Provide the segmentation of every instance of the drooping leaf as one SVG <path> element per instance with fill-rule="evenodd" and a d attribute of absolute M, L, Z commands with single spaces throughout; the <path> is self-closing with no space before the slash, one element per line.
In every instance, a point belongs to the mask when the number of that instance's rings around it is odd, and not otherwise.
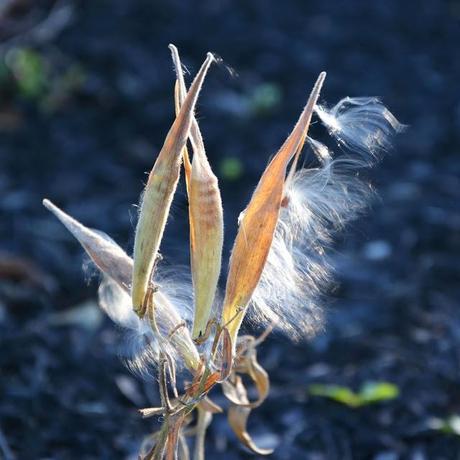
<path fill-rule="evenodd" d="M 136 230 L 134 249 L 134 264 L 132 294 L 133 308 L 139 315 L 143 310 L 144 301 L 149 285 L 169 212 L 173 196 L 175 192 L 180 173 L 181 158 L 189 133 L 195 105 L 206 74 L 215 57 L 209 53 L 190 88 L 179 113 L 166 137 L 164 144 L 150 173 L 141 203 L 139 219 Z"/>
<path fill-rule="evenodd" d="M 252 408 L 257 407 L 263 403 L 267 397 L 269 393 L 270 389 L 270 383 L 268 374 L 258 362 L 255 350 L 247 357 L 247 364 L 248 374 L 251 378 L 255 384 L 258 392 L 258 399 L 252 403 Z"/>
<path fill-rule="evenodd" d="M 256 400 L 252 401 L 247 400 L 247 402 L 238 398 L 242 392 L 239 386 L 242 385 L 241 377 L 238 375 L 223 382 L 222 387 L 224 395 L 234 404 L 251 408 L 255 408 L 261 405 L 268 396 L 270 388 L 270 383 L 268 374 L 257 361 L 255 350 L 249 353 L 248 355 L 243 357 L 234 369 L 237 373 L 248 375 L 254 383 L 257 390 L 258 395 Z"/>
<path fill-rule="evenodd" d="M 234 343 L 238 331 L 245 314 L 248 304 L 261 276 L 271 245 L 278 218 L 282 200 L 287 166 L 304 142 L 308 131 L 312 113 L 325 77 L 325 73 L 321 73 L 314 87 L 306 105 L 295 127 L 290 135 L 265 170 L 253 195 L 242 217 L 239 229 L 232 252 L 225 294 L 222 323 L 227 326 Z"/>
<path fill-rule="evenodd" d="M 266 449 L 258 447 L 254 442 L 247 431 L 247 423 L 251 410 L 248 406 L 249 402 L 245 388 L 240 380 L 238 385 L 236 387 L 236 399 L 242 402 L 242 404 L 231 404 L 228 413 L 228 418 L 229 424 L 239 440 L 242 444 L 255 453 L 261 455 L 268 455 L 272 453 L 274 449 Z"/>

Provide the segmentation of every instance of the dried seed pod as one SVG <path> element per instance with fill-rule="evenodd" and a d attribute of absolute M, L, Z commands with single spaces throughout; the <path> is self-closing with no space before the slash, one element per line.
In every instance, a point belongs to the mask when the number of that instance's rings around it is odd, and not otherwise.
<path fill-rule="evenodd" d="M 209 52 L 207 57 L 191 86 L 183 105 L 166 138 L 164 144 L 150 173 L 141 203 L 139 219 L 136 231 L 134 249 L 134 264 L 132 294 L 133 308 L 138 314 L 141 312 L 152 274 L 152 270 L 156 259 L 172 201 L 179 177 L 182 152 L 188 138 L 195 105 L 206 74 L 214 58 Z"/>
<path fill-rule="evenodd" d="M 115 281 L 126 293 L 130 294 L 131 279 L 133 268 L 133 260 L 113 240 L 103 233 L 88 228 L 64 212 L 48 200 L 43 200 L 44 206 L 54 214 L 80 243 L 99 269 L 106 275 Z M 155 305 L 157 314 L 157 321 L 160 328 L 167 333 L 174 329 L 176 329 L 169 339 L 172 345 L 184 361 L 187 368 L 193 371 L 197 369 L 200 363 L 200 358 L 196 347 L 191 339 L 188 329 L 184 327 L 176 328 L 183 320 L 174 306 L 162 292 L 158 291 L 153 294 L 152 299 Z M 127 329 L 134 318 L 130 316 L 130 312 L 137 318 L 131 310 L 127 312 L 108 312 L 112 319 Z"/>
<path fill-rule="evenodd" d="M 190 238 L 192 276 L 194 288 L 194 318 L 192 336 L 195 339 L 202 337 L 211 313 L 221 269 L 223 241 L 223 214 L 221 197 L 217 179 L 212 171 L 206 156 L 203 139 L 197 121 L 193 115 L 190 135 L 193 151 L 191 170 L 187 173 L 187 163 L 184 162 L 188 184 L 187 188 L 189 201 Z M 186 91 L 179 55 L 176 47 L 170 45 L 174 63 L 176 68 L 179 105 L 184 103 Z"/>
<path fill-rule="evenodd" d="M 322 72 L 318 78 L 305 107 L 297 123 L 292 132 L 265 170 L 253 195 L 241 219 L 240 227 L 232 251 L 224 301 L 222 323 L 227 326 L 234 343 L 249 302 L 258 283 L 270 249 L 280 210 L 283 195 L 287 166 L 294 156 L 299 150 L 305 141 L 313 110 L 316 104 L 326 74 Z"/>

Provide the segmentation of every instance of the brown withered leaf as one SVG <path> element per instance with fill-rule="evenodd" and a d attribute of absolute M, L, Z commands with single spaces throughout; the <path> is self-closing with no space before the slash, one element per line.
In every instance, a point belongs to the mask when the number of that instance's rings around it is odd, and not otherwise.
<path fill-rule="evenodd" d="M 229 379 L 223 382 L 222 383 L 222 389 L 223 393 L 228 400 L 234 404 L 245 407 L 250 407 L 250 404 L 247 398 L 240 399 L 240 395 L 245 393 L 238 387 L 243 386 L 242 378 L 238 375 L 234 375 Z"/>
<path fill-rule="evenodd" d="M 209 319 L 216 291 L 221 268 L 223 241 L 223 214 L 221 197 L 217 179 L 207 159 L 203 139 L 196 118 L 192 116 L 190 136 L 193 152 L 191 171 L 187 172 L 187 164 L 184 163 L 188 177 L 189 218 L 190 222 L 190 241 L 192 276 L 194 288 L 194 317 L 192 338 L 196 339 L 201 337 L 204 333 Z M 182 66 L 177 48 L 170 44 L 173 60 L 176 69 L 179 101 L 181 106 L 185 99 L 186 89 L 182 71 Z"/>
<path fill-rule="evenodd" d="M 195 105 L 206 74 L 215 57 L 209 52 L 207 57 L 192 84 L 179 113 L 166 137 L 164 144 L 149 175 L 141 203 L 139 219 L 136 229 L 134 249 L 134 264 L 132 293 L 133 307 L 136 312 L 141 312 L 144 301 L 149 285 L 154 265 L 165 227 L 173 196 L 175 192 L 180 173 L 181 156 L 189 134 Z"/>
<path fill-rule="evenodd" d="M 236 387 L 236 398 L 243 403 L 237 405 L 232 403 L 229 408 L 228 413 L 228 422 L 235 434 L 242 444 L 255 453 L 261 455 L 268 455 L 272 453 L 274 449 L 265 449 L 257 447 L 247 431 L 247 422 L 252 408 L 246 406 L 249 404 L 246 391 L 241 381 Z"/>
<path fill-rule="evenodd" d="M 238 362 L 237 366 L 235 366 L 235 372 L 248 375 L 254 383 L 256 387 L 258 395 L 257 399 L 246 403 L 237 398 L 241 392 L 239 387 L 242 383 L 241 378 L 237 375 L 222 384 L 224 394 L 229 400 L 235 404 L 251 408 L 255 408 L 261 405 L 268 396 L 270 388 L 270 383 L 268 374 L 258 362 L 255 349 L 253 349 Z"/>
<path fill-rule="evenodd" d="M 287 166 L 304 142 L 307 134 L 313 110 L 318 98 L 325 76 L 324 71 L 318 78 L 302 113 L 295 127 L 278 152 L 266 168 L 248 205 L 241 220 L 240 227 L 232 251 L 223 309 L 223 323 L 227 326 L 234 342 L 236 337 L 251 297 L 260 279 L 271 245 L 279 214 L 284 188 Z"/>
<path fill-rule="evenodd" d="M 252 407 L 256 407 L 263 403 L 267 397 L 269 393 L 270 389 L 270 383 L 268 374 L 262 366 L 258 363 L 255 351 L 247 357 L 247 370 L 248 374 L 254 382 L 256 386 L 258 393 L 258 399 L 252 403 Z"/>

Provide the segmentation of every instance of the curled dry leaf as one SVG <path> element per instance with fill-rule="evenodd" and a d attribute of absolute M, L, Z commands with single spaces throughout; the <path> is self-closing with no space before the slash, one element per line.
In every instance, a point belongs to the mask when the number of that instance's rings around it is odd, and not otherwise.
<path fill-rule="evenodd" d="M 255 348 L 251 348 L 246 355 L 239 359 L 239 361 L 234 370 L 239 373 L 248 375 L 254 383 L 256 387 L 258 395 L 256 400 L 247 403 L 238 399 L 238 394 L 242 394 L 241 389 L 239 388 L 242 383 L 241 379 L 238 375 L 234 378 L 223 383 L 223 392 L 228 399 L 235 404 L 247 407 L 254 408 L 260 406 L 268 396 L 270 388 L 270 383 L 268 374 L 258 362 Z"/>
<path fill-rule="evenodd" d="M 233 404 L 239 405 L 244 407 L 255 408 L 261 405 L 269 395 L 270 383 L 268 374 L 257 361 L 255 351 L 243 358 L 243 360 L 234 368 L 235 372 L 248 375 L 254 383 L 256 387 L 258 395 L 257 399 L 254 401 L 249 401 L 246 397 L 243 401 L 239 397 L 240 394 L 246 394 L 242 390 L 243 385 L 241 377 L 235 374 L 226 381 L 222 383 L 223 393 Z"/>
<path fill-rule="evenodd" d="M 272 453 L 274 449 L 265 449 L 257 447 L 247 431 L 247 423 L 251 410 L 248 406 L 249 402 L 246 391 L 241 382 L 236 387 L 236 395 L 237 400 L 243 403 L 237 405 L 232 403 L 228 411 L 228 420 L 232 429 L 242 444 L 255 453 L 261 455 L 268 455 Z"/>
<path fill-rule="evenodd" d="M 184 162 L 188 185 L 187 189 L 189 201 L 190 241 L 192 276 L 194 288 L 194 318 L 192 334 L 192 338 L 196 339 L 203 336 L 210 316 L 221 269 L 223 241 L 223 215 L 222 202 L 217 178 L 213 172 L 207 159 L 203 139 L 196 118 L 192 116 L 190 135 L 193 152 L 193 157 L 190 171 L 187 165 L 187 161 Z M 185 102 L 186 91 L 180 58 L 176 47 L 170 45 L 171 51 L 177 74 L 176 94 L 179 100 L 179 107 Z"/>
<path fill-rule="evenodd" d="M 252 407 L 256 407 L 262 404 L 268 396 L 270 388 L 270 383 L 268 374 L 258 362 L 256 358 L 256 354 L 255 351 L 247 357 L 247 370 L 248 374 L 254 382 L 256 386 L 258 393 L 258 399 L 252 403 Z"/>
<path fill-rule="evenodd" d="M 241 219 L 240 227 L 232 251 L 224 301 L 222 323 L 226 325 L 234 342 L 252 295 L 260 279 L 272 242 L 278 218 L 283 196 L 286 173 L 288 164 L 303 145 L 307 134 L 313 110 L 317 101 L 325 76 L 324 71 L 318 78 L 306 105 L 297 123 L 292 132 L 265 170 L 251 199 Z"/>
<path fill-rule="evenodd" d="M 209 52 L 207 57 L 190 88 L 179 113 L 166 137 L 164 144 L 150 173 L 141 203 L 139 219 L 136 231 L 134 249 L 134 264 L 132 294 L 133 308 L 138 313 L 142 312 L 144 301 L 148 288 L 169 212 L 173 196 L 175 192 L 180 173 L 181 156 L 189 134 L 195 105 L 206 74 L 214 58 Z"/>

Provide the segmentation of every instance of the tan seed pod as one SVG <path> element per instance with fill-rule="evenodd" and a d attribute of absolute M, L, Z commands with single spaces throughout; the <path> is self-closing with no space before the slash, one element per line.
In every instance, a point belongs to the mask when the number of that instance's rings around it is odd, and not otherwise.
<path fill-rule="evenodd" d="M 141 203 L 139 219 L 136 231 L 134 249 L 134 264 L 132 294 L 133 308 L 138 314 L 142 311 L 144 301 L 148 288 L 169 212 L 173 196 L 176 189 L 180 173 L 180 166 L 184 147 L 188 138 L 196 102 L 206 74 L 215 57 L 209 52 L 207 57 L 190 88 L 179 113 L 166 137 L 164 144 L 150 173 Z"/>
<path fill-rule="evenodd" d="M 302 113 L 295 127 L 278 152 L 266 168 L 250 201 L 241 219 L 240 226 L 232 251 L 224 301 L 222 322 L 228 329 L 234 343 L 249 302 L 254 291 L 259 281 L 270 249 L 282 202 L 287 167 L 289 163 L 302 146 L 305 141 L 312 114 L 326 75 L 323 71 L 318 78 Z"/>
<path fill-rule="evenodd" d="M 130 294 L 131 280 L 133 269 L 133 260 L 126 254 L 122 248 L 106 235 L 101 232 L 88 228 L 56 206 L 46 198 L 43 202 L 44 206 L 54 214 L 80 243 L 101 272 L 109 277 L 119 285 L 126 293 Z M 191 339 L 188 329 L 184 327 L 177 327 L 183 321 L 178 312 L 165 295 L 160 290 L 153 294 L 153 301 L 156 307 L 157 319 L 158 323 L 171 330 L 176 328 L 170 339 L 171 343 L 182 357 L 188 369 L 193 372 L 199 367 L 200 359 L 197 348 Z"/>
<path fill-rule="evenodd" d="M 192 276 L 194 288 L 194 318 L 192 336 L 195 340 L 203 336 L 211 313 L 221 269 L 224 228 L 222 202 L 217 179 L 211 168 L 206 156 L 203 139 L 197 121 L 193 115 L 190 135 L 193 151 L 191 170 L 187 173 L 187 161 L 184 162 L 188 184 L 187 189 L 189 200 L 190 239 Z M 179 55 L 176 47 L 170 45 L 177 75 L 179 106 L 185 99 L 186 90 Z"/>

